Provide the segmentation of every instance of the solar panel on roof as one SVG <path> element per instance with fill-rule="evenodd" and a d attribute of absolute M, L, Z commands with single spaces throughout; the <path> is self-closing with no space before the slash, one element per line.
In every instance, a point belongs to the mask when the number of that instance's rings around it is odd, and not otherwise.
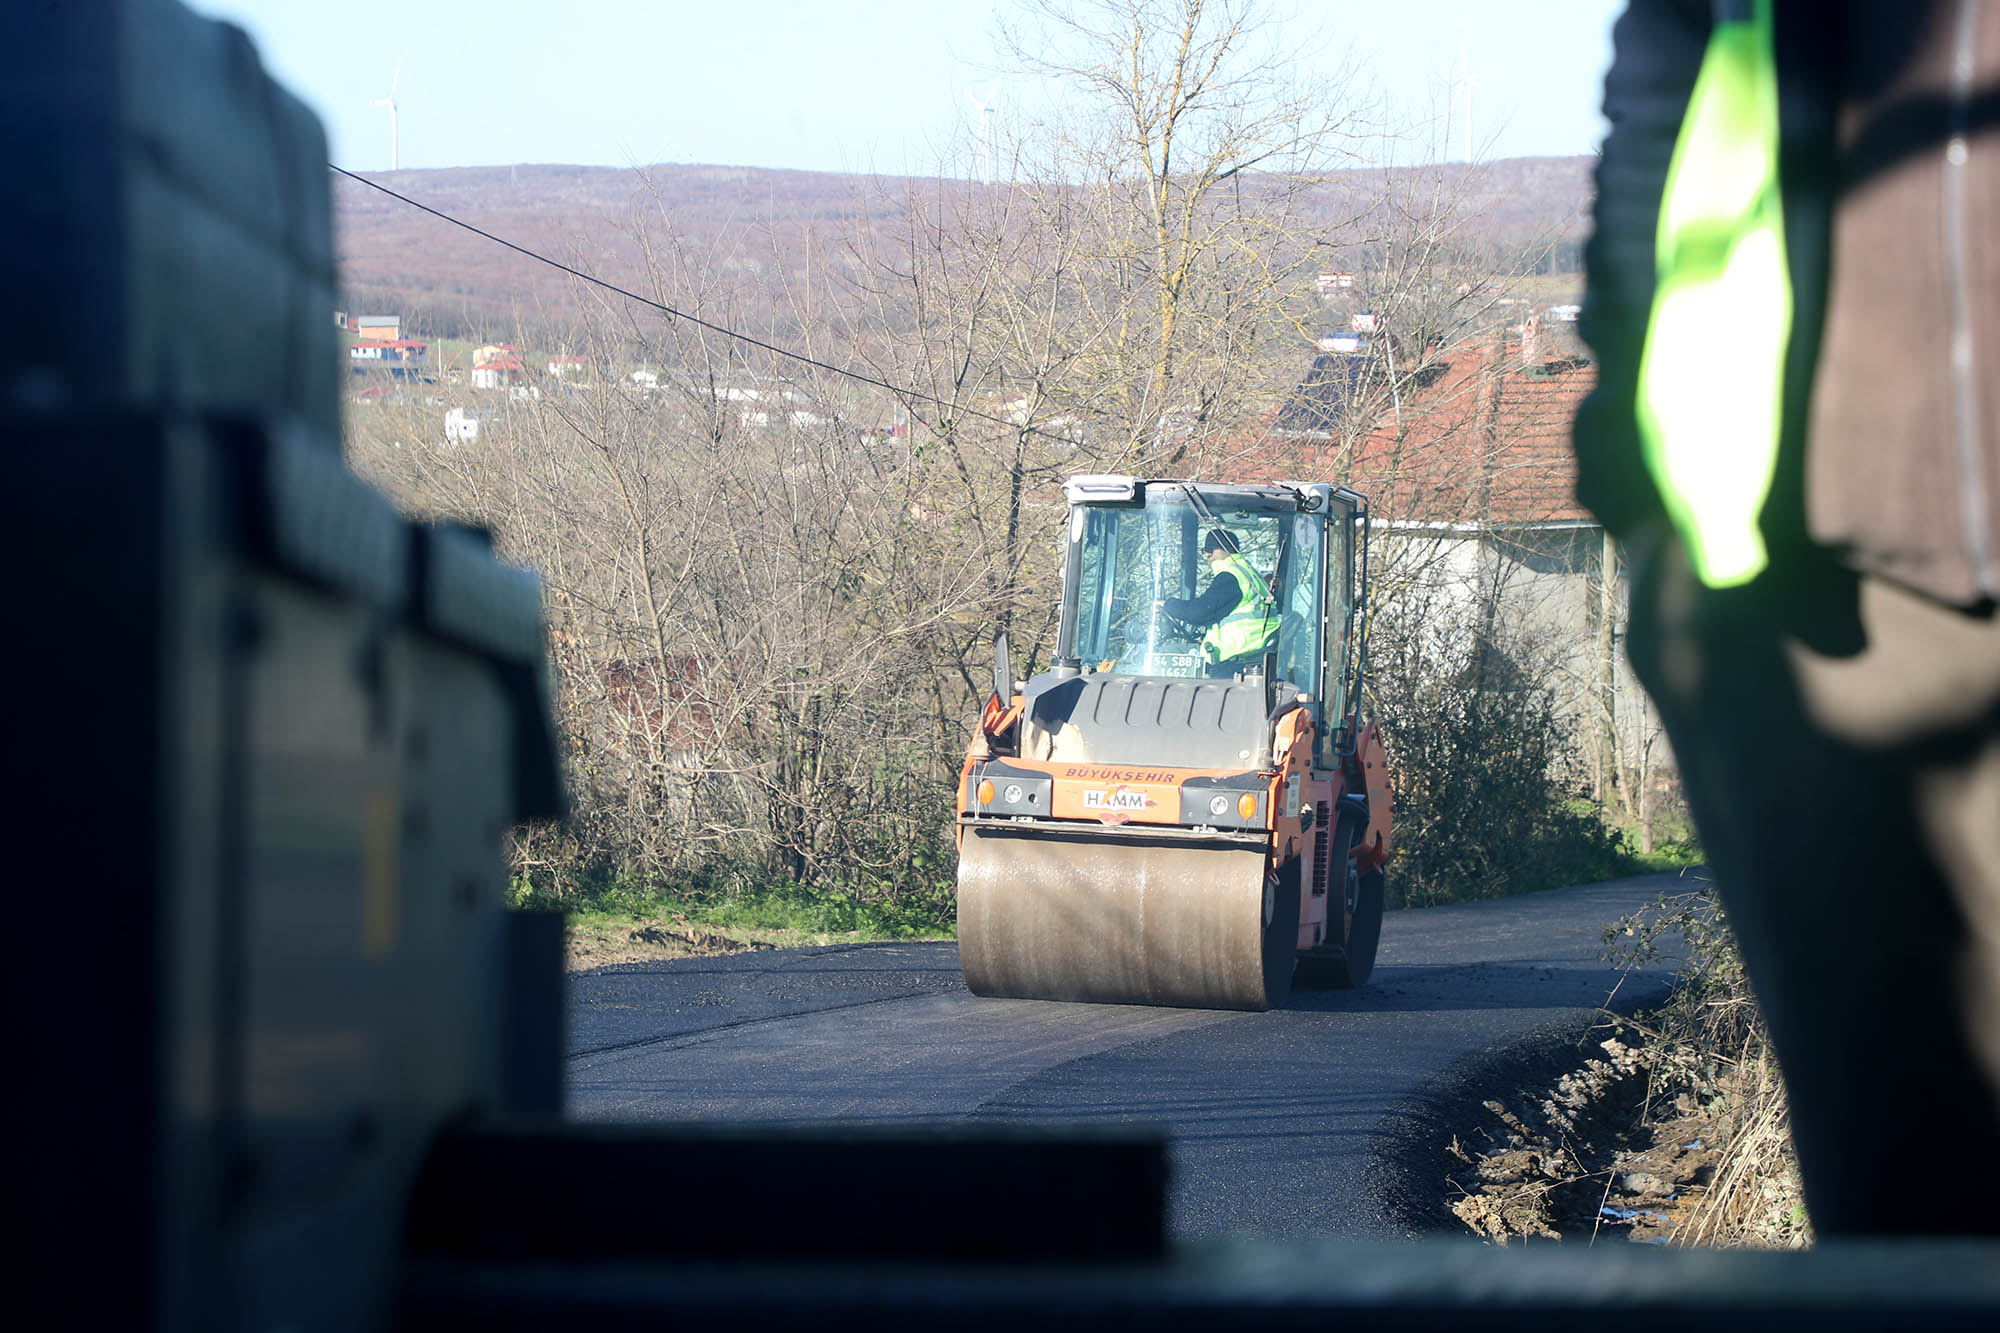
<path fill-rule="evenodd" d="M 1286 399 L 1273 422 L 1272 431 L 1280 433 L 1327 433 L 1337 430 L 1348 416 L 1368 379 L 1372 358 L 1364 353 L 1324 352 L 1316 355 L 1306 376 Z"/>

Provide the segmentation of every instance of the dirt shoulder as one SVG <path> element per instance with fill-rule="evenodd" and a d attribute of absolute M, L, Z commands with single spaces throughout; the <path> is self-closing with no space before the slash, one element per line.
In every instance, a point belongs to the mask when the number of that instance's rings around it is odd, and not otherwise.
<path fill-rule="evenodd" d="M 1725 1092 L 1705 1098 L 1667 1091 L 1648 1032 L 1631 1021 L 1608 1015 L 1585 1028 L 1546 1032 L 1526 1045 L 1495 1053 L 1433 1087 L 1427 1106 L 1408 1115 L 1398 1156 L 1411 1213 L 1404 1221 L 1423 1230 L 1476 1234 L 1493 1242 L 1699 1244 L 1797 1248 L 1810 1241 L 1796 1175 L 1788 1161 L 1756 1152 L 1771 1128 L 1756 1121 L 1757 1099 Z"/>
<path fill-rule="evenodd" d="M 714 956 L 760 950 L 772 950 L 785 946 L 744 932 L 731 932 L 694 924 L 683 918 L 631 918 L 573 917 L 565 924 L 566 962 L 570 972 L 614 964 Z"/>
<path fill-rule="evenodd" d="M 752 929 L 698 922 L 681 915 L 640 916 L 607 914 L 578 914 L 566 922 L 566 966 L 571 973 L 609 965 L 865 942 L 874 937 L 862 932 L 816 932 L 792 929 Z"/>
<path fill-rule="evenodd" d="M 1615 1239 L 1663 1244 L 1684 1226 L 1686 1206 L 1714 1178 L 1718 1127 L 1692 1115 L 1653 1116 L 1651 1073 L 1631 1030 L 1614 1027 L 1609 1035 L 1599 1028 L 1583 1037 L 1572 1068 L 1556 1073 L 1552 1080 L 1514 1088 L 1508 1096 L 1484 1099 L 1447 1145 L 1459 1168 L 1447 1182 L 1451 1212 L 1475 1233 L 1504 1244 L 1511 1239 Z"/>

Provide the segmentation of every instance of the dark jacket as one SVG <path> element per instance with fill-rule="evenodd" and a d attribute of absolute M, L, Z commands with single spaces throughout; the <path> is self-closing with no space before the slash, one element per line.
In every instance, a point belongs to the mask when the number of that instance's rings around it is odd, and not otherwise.
<path fill-rule="evenodd" d="M 1188 624 L 1202 626 L 1213 624 L 1223 619 L 1242 601 L 1242 594 L 1235 576 L 1223 571 L 1214 577 L 1206 590 L 1198 598 L 1188 599 L 1171 596 L 1163 600 L 1163 607 L 1168 614 Z"/>
<path fill-rule="evenodd" d="M 1780 172 L 1794 303 L 1778 474 L 1762 520 L 1777 576 L 1802 552 L 1823 548 L 1852 568 L 1889 578 L 1945 602 L 1968 606 L 2000 599 L 2000 5 L 1954 0 L 1776 0 L 1774 32 L 1780 88 Z M 1621 535 L 1662 510 L 1641 460 L 1634 411 L 1640 353 L 1654 286 L 1656 223 L 1666 172 L 1712 23 L 1708 0 L 1632 0 L 1615 31 L 1616 56 L 1605 85 L 1605 113 L 1612 125 L 1599 162 L 1582 331 L 1599 358 L 1599 382 L 1575 419 L 1579 500 Z"/>

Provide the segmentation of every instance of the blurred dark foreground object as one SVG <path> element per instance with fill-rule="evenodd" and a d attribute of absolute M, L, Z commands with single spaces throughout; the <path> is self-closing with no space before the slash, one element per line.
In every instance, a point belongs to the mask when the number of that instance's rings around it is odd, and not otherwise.
<path fill-rule="evenodd" d="M 1147 1133 L 632 1130 L 561 1125 L 561 923 L 505 911 L 501 836 L 512 822 L 559 813 L 535 578 L 496 561 L 478 532 L 407 524 L 339 462 L 324 143 L 310 116 L 266 79 L 242 35 L 163 0 L 29 0 L 0 9 L 0 97 L 12 194 L 0 221 L 14 319 L 0 322 L 0 428 L 18 465 L 5 557 L 16 591 L 13 822 L 19 844 L 9 1004 L 19 1044 L 9 1201 L 29 1240 L 16 1322 L 32 1328 L 219 1331 L 507 1328 L 1100 1325 L 1117 1309 L 1169 1326 L 1254 1327 L 1326 1314 L 1453 1330 L 1496 1309 L 1548 1328 L 1683 1328 L 1702 1318 L 1825 1327 L 1985 1327 L 2000 1301 L 2000 1252 L 1947 1247 L 1794 1255 L 1502 1254 L 1471 1245 L 1405 1248 L 1302 1244 L 1167 1250 L 1165 1146 Z"/>
<path fill-rule="evenodd" d="M 9 1081 L 25 1114 L 9 1196 L 28 1233 L 31 1326 L 258 1330 L 380 1327 L 391 1307 L 405 1201 L 439 1131 L 505 1108 L 554 1113 L 560 1097 L 560 922 L 505 911 L 502 833 L 518 820 L 559 814 L 536 577 L 498 562 L 476 531 L 410 525 L 341 463 L 325 143 L 314 117 L 267 78 L 243 34 L 168 3 L 29 3 L 0 17 L 9 208 L 0 212 L 11 319 L 0 323 L 0 426 L 14 464 L 7 538 L 17 667 L 27 667 L 11 733 L 21 850 L 11 1012 L 26 1056 Z"/>
<path fill-rule="evenodd" d="M 1760 441 L 1744 409 L 1703 440 L 1663 431 L 1652 450 L 1691 461 L 1776 444 L 1769 494 L 1754 513 L 1770 565 L 1741 586 L 1710 586 L 1695 576 L 1703 505 L 1732 498 L 1728 467 L 1668 505 L 1647 456 L 1640 413 L 1662 311 L 1678 299 L 1658 251 L 1663 218 L 1682 213 L 1682 182 L 1717 178 L 1675 163 L 1712 30 L 1725 21 L 1740 31 L 1753 6 L 1692 0 L 1632 0 L 1619 24 L 1604 106 L 1613 127 L 1599 162 L 1583 321 L 1601 373 L 1575 424 L 1579 496 L 1626 544 L 1633 568 L 1630 657 L 1660 710 L 1784 1074 L 1807 1201 L 1818 1236 L 2000 1234 L 2000 983 L 2000 368 L 2000 4 L 1975 0 L 1774 0 L 1763 62 L 1776 81 L 1773 134 L 1785 264 L 1776 276 L 1791 319 L 1770 372 L 1746 388 L 1742 367 L 1717 354 L 1681 390 L 1698 401 L 1782 407 L 1782 430 Z M 1756 327 L 1773 313 L 1743 299 L 1733 316 Z M 1695 259 L 1721 267 L 1713 234 Z"/>

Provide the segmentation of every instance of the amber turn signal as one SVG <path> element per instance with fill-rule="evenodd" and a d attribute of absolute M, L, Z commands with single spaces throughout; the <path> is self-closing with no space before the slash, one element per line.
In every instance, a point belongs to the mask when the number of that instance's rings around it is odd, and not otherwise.
<path fill-rule="evenodd" d="M 977 786 L 976 793 L 979 804 L 983 805 L 990 804 L 993 800 L 995 791 L 993 782 L 989 779 L 982 779 Z"/>
<path fill-rule="evenodd" d="M 1257 799 L 1254 792 L 1245 792 L 1238 797 L 1237 805 L 1239 816 L 1246 821 L 1254 818 L 1257 810 Z"/>

